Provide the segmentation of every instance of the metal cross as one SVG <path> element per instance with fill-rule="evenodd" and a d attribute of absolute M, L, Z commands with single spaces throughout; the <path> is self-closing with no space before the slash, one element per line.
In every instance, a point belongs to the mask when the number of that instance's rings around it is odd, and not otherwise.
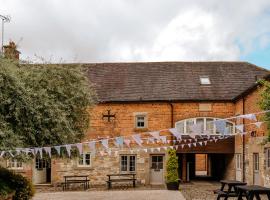
<path fill-rule="evenodd" d="M 111 114 L 111 111 L 109 110 L 107 110 L 107 114 L 103 114 L 102 119 L 107 118 L 108 122 L 111 122 L 111 118 L 115 118 L 115 114 Z"/>

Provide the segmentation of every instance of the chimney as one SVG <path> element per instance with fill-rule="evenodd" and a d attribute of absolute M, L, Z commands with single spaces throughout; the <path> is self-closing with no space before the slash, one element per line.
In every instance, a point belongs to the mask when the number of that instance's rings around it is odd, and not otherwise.
<path fill-rule="evenodd" d="M 8 45 L 3 46 L 4 50 L 3 48 L 4 52 L 4 57 L 7 58 L 12 59 L 19 60 L 19 57 L 20 51 L 17 50 L 17 45 L 12 41 L 10 41 Z"/>

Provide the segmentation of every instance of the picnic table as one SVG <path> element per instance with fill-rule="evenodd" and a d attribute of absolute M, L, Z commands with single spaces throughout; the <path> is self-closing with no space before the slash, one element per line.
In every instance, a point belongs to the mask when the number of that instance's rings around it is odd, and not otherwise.
<path fill-rule="evenodd" d="M 247 184 L 247 183 L 239 181 L 233 180 L 222 180 L 220 181 L 221 185 L 221 188 L 217 190 L 214 191 L 215 194 L 218 194 L 217 199 L 218 200 L 223 197 L 224 197 L 224 200 L 226 200 L 230 197 L 237 197 L 238 195 L 237 190 L 237 186 L 242 186 Z M 225 189 L 226 185 L 228 189 L 226 191 Z"/>
<path fill-rule="evenodd" d="M 238 194 L 238 200 L 242 200 L 243 195 L 246 195 L 247 200 L 253 200 L 255 196 L 257 200 L 261 200 L 260 195 L 265 194 L 267 195 L 268 199 L 269 200 L 270 200 L 270 188 L 263 187 L 263 186 L 254 185 L 251 185 L 247 186 L 237 186 Z"/>
<path fill-rule="evenodd" d="M 87 175 L 74 175 L 72 176 L 64 176 L 63 191 L 69 189 L 69 186 L 72 184 L 82 184 L 84 189 L 85 190 L 89 188 L 89 183 L 90 181 Z"/>
<path fill-rule="evenodd" d="M 108 186 L 108 189 L 111 189 L 112 187 L 112 183 L 115 182 L 132 182 L 134 189 L 136 186 L 136 176 L 135 178 L 136 174 L 134 173 L 125 174 L 121 173 L 123 174 L 110 174 L 106 175 L 108 176 L 108 181 L 106 181 Z"/>

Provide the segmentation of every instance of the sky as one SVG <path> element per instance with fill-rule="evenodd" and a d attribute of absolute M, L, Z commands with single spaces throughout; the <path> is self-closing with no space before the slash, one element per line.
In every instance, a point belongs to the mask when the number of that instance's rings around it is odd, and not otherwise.
<path fill-rule="evenodd" d="M 264 0 L 132 0 L 0 0 L 0 14 L 11 16 L 11 22 L 5 24 L 5 43 L 11 40 L 16 42 L 21 53 L 21 58 L 36 61 L 43 59 L 52 62 L 115 62 L 154 61 L 247 61 L 262 67 L 270 69 L 270 0 Z"/>

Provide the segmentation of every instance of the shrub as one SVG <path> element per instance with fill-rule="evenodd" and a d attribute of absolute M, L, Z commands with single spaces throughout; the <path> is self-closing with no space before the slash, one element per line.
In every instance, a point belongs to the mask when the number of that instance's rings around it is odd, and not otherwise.
<path fill-rule="evenodd" d="M 13 172 L 9 170 L 4 168 L 0 168 L 0 197 L 3 198 L 4 198 L 9 194 L 14 192 L 13 200 L 27 200 L 31 198 L 34 194 L 34 188 L 31 182 L 20 174 L 16 174 Z"/>
<path fill-rule="evenodd" d="M 178 160 L 176 154 L 176 150 L 169 150 L 168 153 L 169 157 L 167 161 L 166 168 L 167 169 L 166 180 L 167 183 L 174 182 L 178 182 Z"/>

